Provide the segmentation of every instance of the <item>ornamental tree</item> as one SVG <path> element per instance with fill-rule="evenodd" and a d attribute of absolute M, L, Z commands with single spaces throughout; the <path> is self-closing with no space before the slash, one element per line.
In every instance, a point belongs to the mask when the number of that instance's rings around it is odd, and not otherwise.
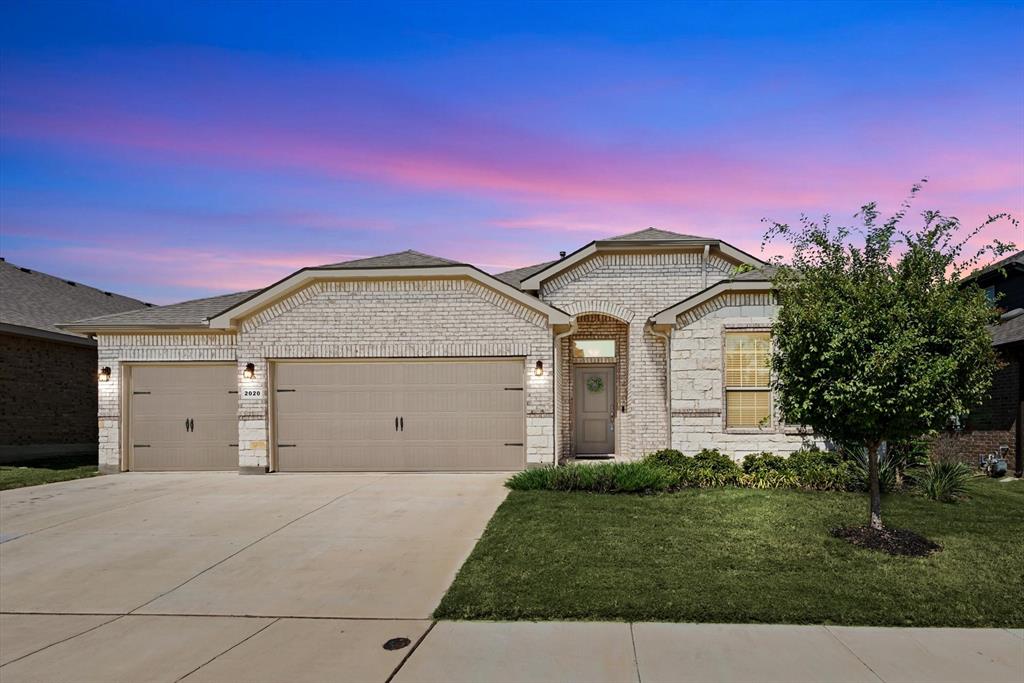
<path fill-rule="evenodd" d="M 780 239 L 794 250 L 788 263 L 777 259 L 778 270 L 773 278 L 780 308 L 773 330 L 772 364 L 778 409 L 786 423 L 804 425 L 834 442 L 868 450 L 871 528 L 882 529 L 878 467 L 880 447 L 887 441 L 916 437 L 944 428 L 951 417 L 965 415 L 986 396 L 997 361 L 986 326 L 997 319 L 997 310 L 977 286 L 961 286 L 960 278 L 989 254 L 996 257 L 1014 247 L 997 240 L 970 256 L 965 255 L 967 242 L 997 221 L 1018 222 L 1007 214 L 992 215 L 982 225 L 964 234 L 958 219 L 932 210 L 922 213 L 920 227 L 906 229 L 901 225 L 921 185 L 917 185 L 895 215 L 881 223 L 875 202 L 866 205 L 855 215 L 856 227 L 835 227 L 827 215 L 819 223 L 802 216 L 798 226 L 769 222 L 765 243 Z"/>

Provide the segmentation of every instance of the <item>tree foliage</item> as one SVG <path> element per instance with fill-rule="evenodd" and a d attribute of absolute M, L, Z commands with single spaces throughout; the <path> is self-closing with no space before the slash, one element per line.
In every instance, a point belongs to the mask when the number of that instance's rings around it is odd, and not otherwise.
<path fill-rule="evenodd" d="M 997 361 L 986 326 L 997 319 L 997 311 L 977 286 L 962 286 L 961 278 L 988 255 L 998 256 L 1014 247 L 996 240 L 972 255 L 964 254 L 969 241 L 1000 220 L 1017 221 L 1005 213 L 991 216 L 981 225 L 965 234 L 958 219 L 935 211 L 924 211 L 920 228 L 903 228 L 910 206 L 921 185 L 916 185 L 897 213 L 882 223 L 875 203 L 861 207 L 856 227 L 834 226 L 828 215 L 818 223 L 802 216 L 798 226 L 771 222 L 764 240 L 788 242 L 794 250 L 788 264 L 779 260 L 774 282 L 780 308 L 774 327 L 772 365 L 777 408 L 788 423 L 804 425 L 837 442 L 866 447 L 875 461 L 878 447 L 884 441 L 911 438 L 943 428 L 951 416 L 965 415 L 986 396 Z"/>

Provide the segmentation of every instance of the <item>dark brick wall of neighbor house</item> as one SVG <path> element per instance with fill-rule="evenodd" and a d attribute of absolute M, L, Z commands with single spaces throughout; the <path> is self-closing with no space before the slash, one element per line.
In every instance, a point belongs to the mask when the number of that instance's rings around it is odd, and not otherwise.
<path fill-rule="evenodd" d="M 0 334 L 0 446 L 32 446 L 54 444 L 95 444 L 97 440 L 97 404 L 96 373 L 97 353 L 95 348 L 11 335 Z"/>
<path fill-rule="evenodd" d="M 1019 361 L 1001 355 L 1006 365 L 994 374 L 989 398 L 973 411 L 968 418 L 964 430 L 956 440 L 956 449 L 960 457 L 966 462 L 972 465 L 977 465 L 979 455 L 997 451 L 1002 445 L 1009 448 L 1007 458 L 1010 471 L 1014 471 L 1015 461 L 1015 434 L 1018 405 L 1020 368 Z"/>

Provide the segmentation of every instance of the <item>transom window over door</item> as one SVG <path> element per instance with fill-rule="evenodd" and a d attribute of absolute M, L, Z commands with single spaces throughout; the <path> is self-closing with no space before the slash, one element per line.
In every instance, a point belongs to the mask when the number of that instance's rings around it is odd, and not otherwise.
<path fill-rule="evenodd" d="M 725 392 L 726 428 L 757 428 L 770 425 L 771 419 L 770 362 L 770 333 L 766 331 L 725 332 Z"/>
<path fill-rule="evenodd" d="M 616 354 L 615 344 L 615 340 L 574 340 L 573 345 L 573 358 L 614 358 Z"/>

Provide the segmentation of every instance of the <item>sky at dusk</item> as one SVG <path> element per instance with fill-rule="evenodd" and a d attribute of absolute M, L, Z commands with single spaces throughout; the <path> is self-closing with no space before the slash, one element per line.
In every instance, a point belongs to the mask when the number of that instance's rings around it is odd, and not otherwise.
<path fill-rule="evenodd" d="M 651 227 L 720 238 L 759 256 L 764 217 L 787 222 L 827 212 L 844 221 L 869 199 L 892 211 L 918 178 L 930 179 L 915 207 L 940 209 L 972 225 L 1001 210 L 1024 215 L 1024 3 L 339 4 L 44 3 L 0 2 L 0 254 L 13 263 L 159 303 L 262 287 L 301 267 L 409 249 L 461 260 L 495 272 L 551 259 L 595 239 Z M 1005 222 L 985 236 L 1023 242 L 1019 230 Z"/>

